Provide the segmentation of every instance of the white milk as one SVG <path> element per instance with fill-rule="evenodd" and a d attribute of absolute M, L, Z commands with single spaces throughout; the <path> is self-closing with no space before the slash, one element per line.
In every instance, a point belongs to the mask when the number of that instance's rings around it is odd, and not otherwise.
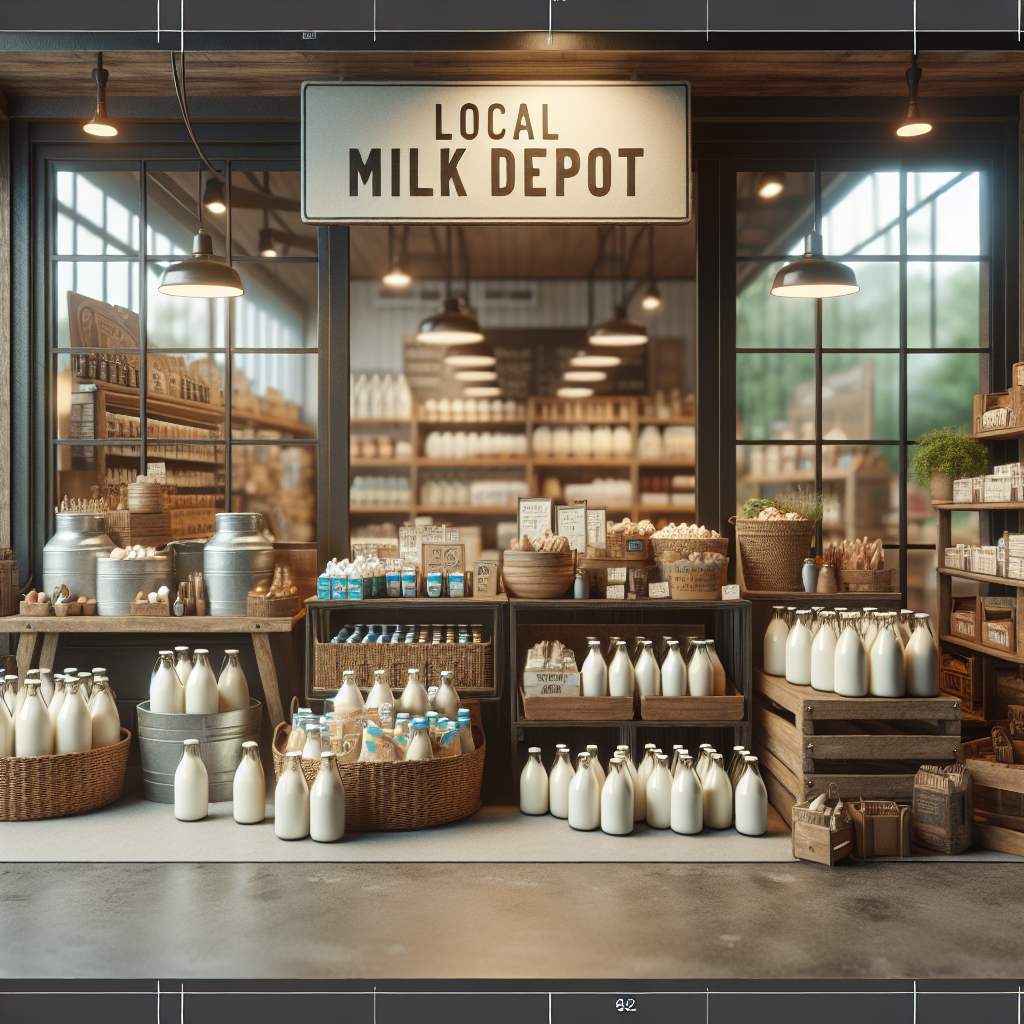
<path fill-rule="evenodd" d="M 310 809 L 309 788 L 301 768 L 301 753 L 294 751 L 285 755 L 285 764 L 275 790 L 275 833 L 278 838 L 286 840 L 296 840 L 305 838 L 309 835 L 310 825 Z"/>
<path fill-rule="evenodd" d="M 634 670 L 625 642 L 620 640 L 616 645 L 616 649 L 610 665 L 608 674 L 609 692 L 611 696 L 633 696 L 635 684 L 635 677 Z"/>
<path fill-rule="evenodd" d="M 591 640 L 588 645 L 589 651 L 581 669 L 582 681 L 582 695 L 589 697 L 608 696 L 608 667 L 602 654 L 599 640 Z"/>
<path fill-rule="evenodd" d="M 201 820 L 207 816 L 209 807 L 209 783 L 207 770 L 201 758 L 198 739 L 186 739 L 184 743 L 182 756 L 175 771 L 174 782 L 174 813 L 177 820 L 188 821 Z"/>
<path fill-rule="evenodd" d="M 259 758 L 258 745 L 253 741 L 247 741 L 242 744 L 242 757 L 234 775 L 232 793 L 234 820 L 241 824 L 254 824 L 264 821 L 266 804 L 265 775 Z"/>
<path fill-rule="evenodd" d="M 522 813 L 530 815 L 545 815 L 549 809 L 549 780 L 540 758 L 541 748 L 531 746 L 528 750 L 528 759 L 520 776 L 520 809 Z"/>
<path fill-rule="evenodd" d="M 671 812 L 671 793 L 673 780 L 668 767 L 668 757 L 664 754 L 658 754 L 654 768 L 648 778 L 646 785 L 646 820 L 649 825 L 658 829 L 666 829 L 670 828 Z"/>
<path fill-rule="evenodd" d="M 22 685 L 25 694 L 19 710 L 14 717 L 14 754 L 18 757 L 26 757 L 48 755 L 54 753 L 54 730 L 46 707 L 38 693 L 39 683 L 35 680 L 26 680 Z"/>
<path fill-rule="evenodd" d="M 209 663 L 208 651 L 204 649 L 196 649 L 194 663 L 185 688 L 185 713 L 190 714 L 210 714 L 217 713 L 219 709 L 220 699 L 216 678 Z"/>
<path fill-rule="evenodd" d="M 674 779 L 671 792 L 670 827 L 675 832 L 686 835 L 699 834 L 703 829 L 703 787 L 694 769 L 692 759 L 688 757 L 681 758 L 680 767 Z"/>
<path fill-rule="evenodd" d="M 613 835 L 627 835 L 633 831 L 634 819 L 634 794 L 627 771 L 620 758 L 613 758 L 609 764 L 608 774 L 601 791 L 600 810 L 600 827 L 603 832 Z"/>
<path fill-rule="evenodd" d="M 343 784 L 336 761 L 336 754 L 332 751 L 326 751 L 322 757 L 320 769 L 310 790 L 309 799 L 309 834 L 315 842 L 334 842 L 343 838 L 345 830 L 345 796 Z"/>
<path fill-rule="evenodd" d="M 767 830 L 767 814 L 768 800 L 766 788 L 759 774 L 757 758 L 749 754 L 745 759 L 745 767 L 736 785 L 734 801 L 736 831 L 744 835 L 751 836 L 763 835 Z"/>
<path fill-rule="evenodd" d="M 239 662 L 239 650 L 225 650 L 227 661 L 217 682 L 217 687 L 219 694 L 219 701 L 218 710 L 222 712 L 244 710 L 249 707 L 249 692 L 246 678 Z"/>

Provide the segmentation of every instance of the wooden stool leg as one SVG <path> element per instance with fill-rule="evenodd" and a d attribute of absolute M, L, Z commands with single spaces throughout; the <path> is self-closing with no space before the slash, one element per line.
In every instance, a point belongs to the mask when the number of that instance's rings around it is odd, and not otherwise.
<path fill-rule="evenodd" d="M 44 634 L 42 647 L 39 659 L 39 667 L 52 671 L 56 653 L 60 637 L 59 633 L 54 632 Z"/>
<path fill-rule="evenodd" d="M 27 671 L 31 668 L 36 655 L 37 648 L 42 639 L 42 635 L 38 633 L 25 632 L 20 634 L 17 652 L 17 659 L 19 686 L 25 681 Z"/>
<path fill-rule="evenodd" d="M 271 728 L 285 720 L 278 680 L 273 657 L 269 635 L 261 633 L 252 633 L 252 639 L 257 662 L 263 687 L 266 705 L 271 718 Z"/>

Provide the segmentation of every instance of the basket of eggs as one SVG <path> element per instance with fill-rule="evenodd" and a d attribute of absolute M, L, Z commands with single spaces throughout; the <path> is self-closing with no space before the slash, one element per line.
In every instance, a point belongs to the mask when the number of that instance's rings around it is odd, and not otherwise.
<path fill-rule="evenodd" d="M 289 566 L 276 565 L 273 580 L 269 585 L 259 584 L 247 594 L 247 615 L 257 617 L 290 617 L 296 614 L 299 602 L 297 586 L 293 583 Z"/>

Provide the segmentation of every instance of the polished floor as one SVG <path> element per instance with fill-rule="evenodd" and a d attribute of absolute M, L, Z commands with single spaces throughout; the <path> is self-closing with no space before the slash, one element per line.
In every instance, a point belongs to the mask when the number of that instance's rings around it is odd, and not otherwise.
<path fill-rule="evenodd" d="M 381 978 L 965 978 L 1020 977 L 1024 971 L 1024 865 L 1017 863 L 915 863 L 827 867 L 805 864 L 518 864 L 514 863 L 324 864 L 5 864 L 0 867 L 0 935 L 18 938 L 4 942 L 0 971 L 5 977 Z"/>

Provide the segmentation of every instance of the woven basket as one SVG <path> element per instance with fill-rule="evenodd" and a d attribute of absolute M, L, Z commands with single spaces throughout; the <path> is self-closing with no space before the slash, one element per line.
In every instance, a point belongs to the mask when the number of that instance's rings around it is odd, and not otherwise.
<path fill-rule="evenodd" d="M 715 552 L 724 556 L 728 554 L 729 539 L 724 537 L 714 538 L 659 538 L 655 536 L 650 539 L 655 559 L 664 562 L 673 562 L 684 558 L 691 553 Z"/>
<path fill-rule="evenodd" d="M 894 569 L 874 570 L 853 570 L 841 569 L 837 572 L 839 592 L 892 592 L 894 588 L 893 580 L 894 574 Z"/>
<path fill-rule="evenodd" d="M 359 762 L 338 764 L 345 791 L 345 823 L 347 831 L 360 832 L 417 830 L 436 827 L 456 821 L 475 813 L 482 806 L 481 793 L 486 744 L 482 730 L 474 723 L 473 734 L 478 747 L 470 754 L 419 761 L 385 763 Z M 275 778 L 279 778 L 284 765 L 284 751 L 291 725 L 281 722 L 275 730 L 272 747 Z M 313 783 L 320 766 L 320 760 L 303 762 L 303 772 L 309 784 Z"/>
<path fill-rule="evenodd" d="M 94 811 L 119 799 L 123 791 L 125 773 L 132 733 L 122 728 L 120 742 L 108 746 L 79 753 L 33 757 L 0 758 L 0 821 L 23 821 L 74 815 Z"/>
<path fill-rule="evenodd" d="M 815 522 L 808 520 L 761 520 L 737 518 L 735 524 L 738 548 L 740 556 L 744 588 L 749 591 L 796 591 L 802 589 L 801 572 L 804 560 L 810 553 L 815 531 Z"/>

